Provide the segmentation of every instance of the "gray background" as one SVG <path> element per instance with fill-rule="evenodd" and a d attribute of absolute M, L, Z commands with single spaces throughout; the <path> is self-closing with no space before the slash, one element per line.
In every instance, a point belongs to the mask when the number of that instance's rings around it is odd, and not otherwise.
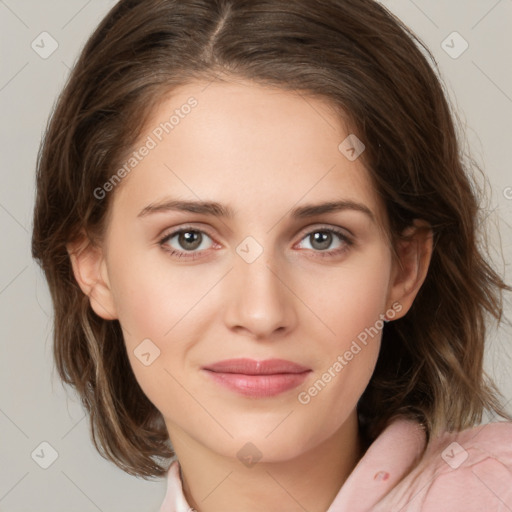
<path fill-rule="evenodd" d="M 165 481 L 148 482 L 125 474 L 96 453 L 90 440 L 87 420 L 77 400 L 70 391 L 66 392 L 56 377 L 51 356 L 51 306 L 45 280 L 30 254 L 35 163 L 40 139 L 53 104 L 85 40 L 115 2 L 111 0 L 0 0 L 0 64 L 1 148 L 0 227 L 1 231 L 0 306 L 2 354 L 0 360 L 0 511 L 146 511 L 157 510 L 165 492 Z M 467 143 L 489 178 L 488 205 L 490 228 L 486 231 L 493 242 L 493 257 L 496 268 L 511 282 L 512 240 L 512 175 L 510 168 L 512 109 L 512 72 L 509 58 L 512 48 L 512 0 L 383 0 L 385 4 L 421 37 L 434 53 L 450 96 L 467 134 Z M 510 410 L 512 401 L 512 378 L 509 374 L 511 348 L 510 327 L 490 331 L 485 365 L 500 387 Z M 53 54 L 43 59 L 39 53 L 49 52 L 52 43 L 48 36 L 39 36 L 46 31 L 59 44 Z M 51 462 L 51 449 L 39 444 L 45 441 L 58 453 L 57 459 L 45 470 L 39 465 Z M 469 48 L 458 57 L 466 40 Z M 509 318 L 511 310 L 509 301 L 507 311 Z"/>

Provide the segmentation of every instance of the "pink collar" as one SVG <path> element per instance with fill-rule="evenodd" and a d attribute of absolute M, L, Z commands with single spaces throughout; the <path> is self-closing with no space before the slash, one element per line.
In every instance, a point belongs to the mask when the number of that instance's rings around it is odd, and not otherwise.
<path fill-rule="evenodd" d="M 395 419 L 370 446 L 339 491 L 327 512 L 338 512 L 349 510 L 369 510 L 372 506 L 376 505 L 407 475 L 420 459 L 426 445 L 426 438 L 424 430 L 420 424 L 411 420 Z M 169 468 L 167 480 L 167 492 L 159 512 L 192 512 L 192 508 L 187 502 L 184 495 L 180 475 L 180 467 L 176 459 Z"/>

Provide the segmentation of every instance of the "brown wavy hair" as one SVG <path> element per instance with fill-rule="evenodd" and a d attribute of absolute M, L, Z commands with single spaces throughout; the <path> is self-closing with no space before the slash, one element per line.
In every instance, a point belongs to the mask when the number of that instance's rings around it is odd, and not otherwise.
<path fill-rule="evenodd" d="M 463 154 L 456 134 L 454 116 L 445 96 L 434 58 L 420 40 L 382 5 L 370 0 L 122 0 L 109 12 L 87 42 L 55 107 L 38 155 L 36 200 L 33 219 L 32 254 L 45 272 L 54 307 L 54 357 L 61 380 L 75 388 L 90 416 L 92 439 L 101 454 L 129 473 L 147 478 L 164 475 L 173 452 L 162 415 L 142 392 L 130 367 L 119 321 L 98 318 L 75 280 L 66 246 L 84 232 L 92 243 L 101 244 L 114 191 L 99 201 L 93 191 L 108 181 L 133 146 L 154 107 L 175 87 L 197 80 L 213 80 L 233 76 L 326 100 L 342 115 L 367 148 L 362 157 L 389 216 L 389 236 L 393 245 L 414 219 L 423 219 L 433 227 L 434 249 L 428 274 L 407 316 L 385 325 L 376 370 L 358 405 L 361 428 L 372 441 L 393 417 L 401 415 L 418 419 L 430 435 L 446 430 L 461 430 L 481 422 L 484 409 L 509 418 L 498 397 L 499 393 L 482 368 L 487 319 L 501 320 L 503 290 L 511 290 L 489 264 L 488 253 L 479 236 L 481 190 L 470 171 L 477 166 Z"/>

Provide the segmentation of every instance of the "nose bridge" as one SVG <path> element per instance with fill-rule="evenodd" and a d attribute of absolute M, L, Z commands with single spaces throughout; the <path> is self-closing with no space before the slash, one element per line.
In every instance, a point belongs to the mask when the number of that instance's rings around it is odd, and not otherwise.
<path fill-rule="evenodd" d="M 228 293 L 229 297 L 226 310 L 225 321 L 230 328 L 244 329 L 256 337 L 269 337 L 274 331 L 288 329 L 291 325 L 295 318 L 292 300 L 293 296 L 283 282 L 287 273 L 284 268 L 284 261 L 276 255 L 276 251 L 271 245 L 271 235 L 265 238 L 265 247 L 252 237 L 247 237 L 237 247 L 234 256 L 234 270 L 229 274 Z"/>

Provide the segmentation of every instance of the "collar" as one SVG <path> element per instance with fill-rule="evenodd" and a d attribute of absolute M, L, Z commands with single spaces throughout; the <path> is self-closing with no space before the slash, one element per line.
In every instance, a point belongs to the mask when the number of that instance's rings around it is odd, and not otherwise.
<path fill-rule="evenodd" d="M 327 512 L 339 512 L 347 510 L 371 510 L 388 494 L 392 491 L 420 460 L 426 446 L 426 436 L 424 428 L 419 422 L 402 418 L 398 418 L 390 423 L 370 446 L 353 470 L 341 488 Z"/>
<path fill-rule="evenodd" d="M 411 470 L 421 457 L 426 445 L 426 438 L 424 429 L 418 422 L 406 419 L 400 418 L 390 423 L 371 445 L 355 467 L 339 491 L 327 512 L 339 512 L 347 510 L 368 510 L 379 503 Z M 183 491 L 179 462 L 175 459 L 168 470 L 166 495 L 159 512 L 193 512 L 193 508 L 187 503 Z"/>

